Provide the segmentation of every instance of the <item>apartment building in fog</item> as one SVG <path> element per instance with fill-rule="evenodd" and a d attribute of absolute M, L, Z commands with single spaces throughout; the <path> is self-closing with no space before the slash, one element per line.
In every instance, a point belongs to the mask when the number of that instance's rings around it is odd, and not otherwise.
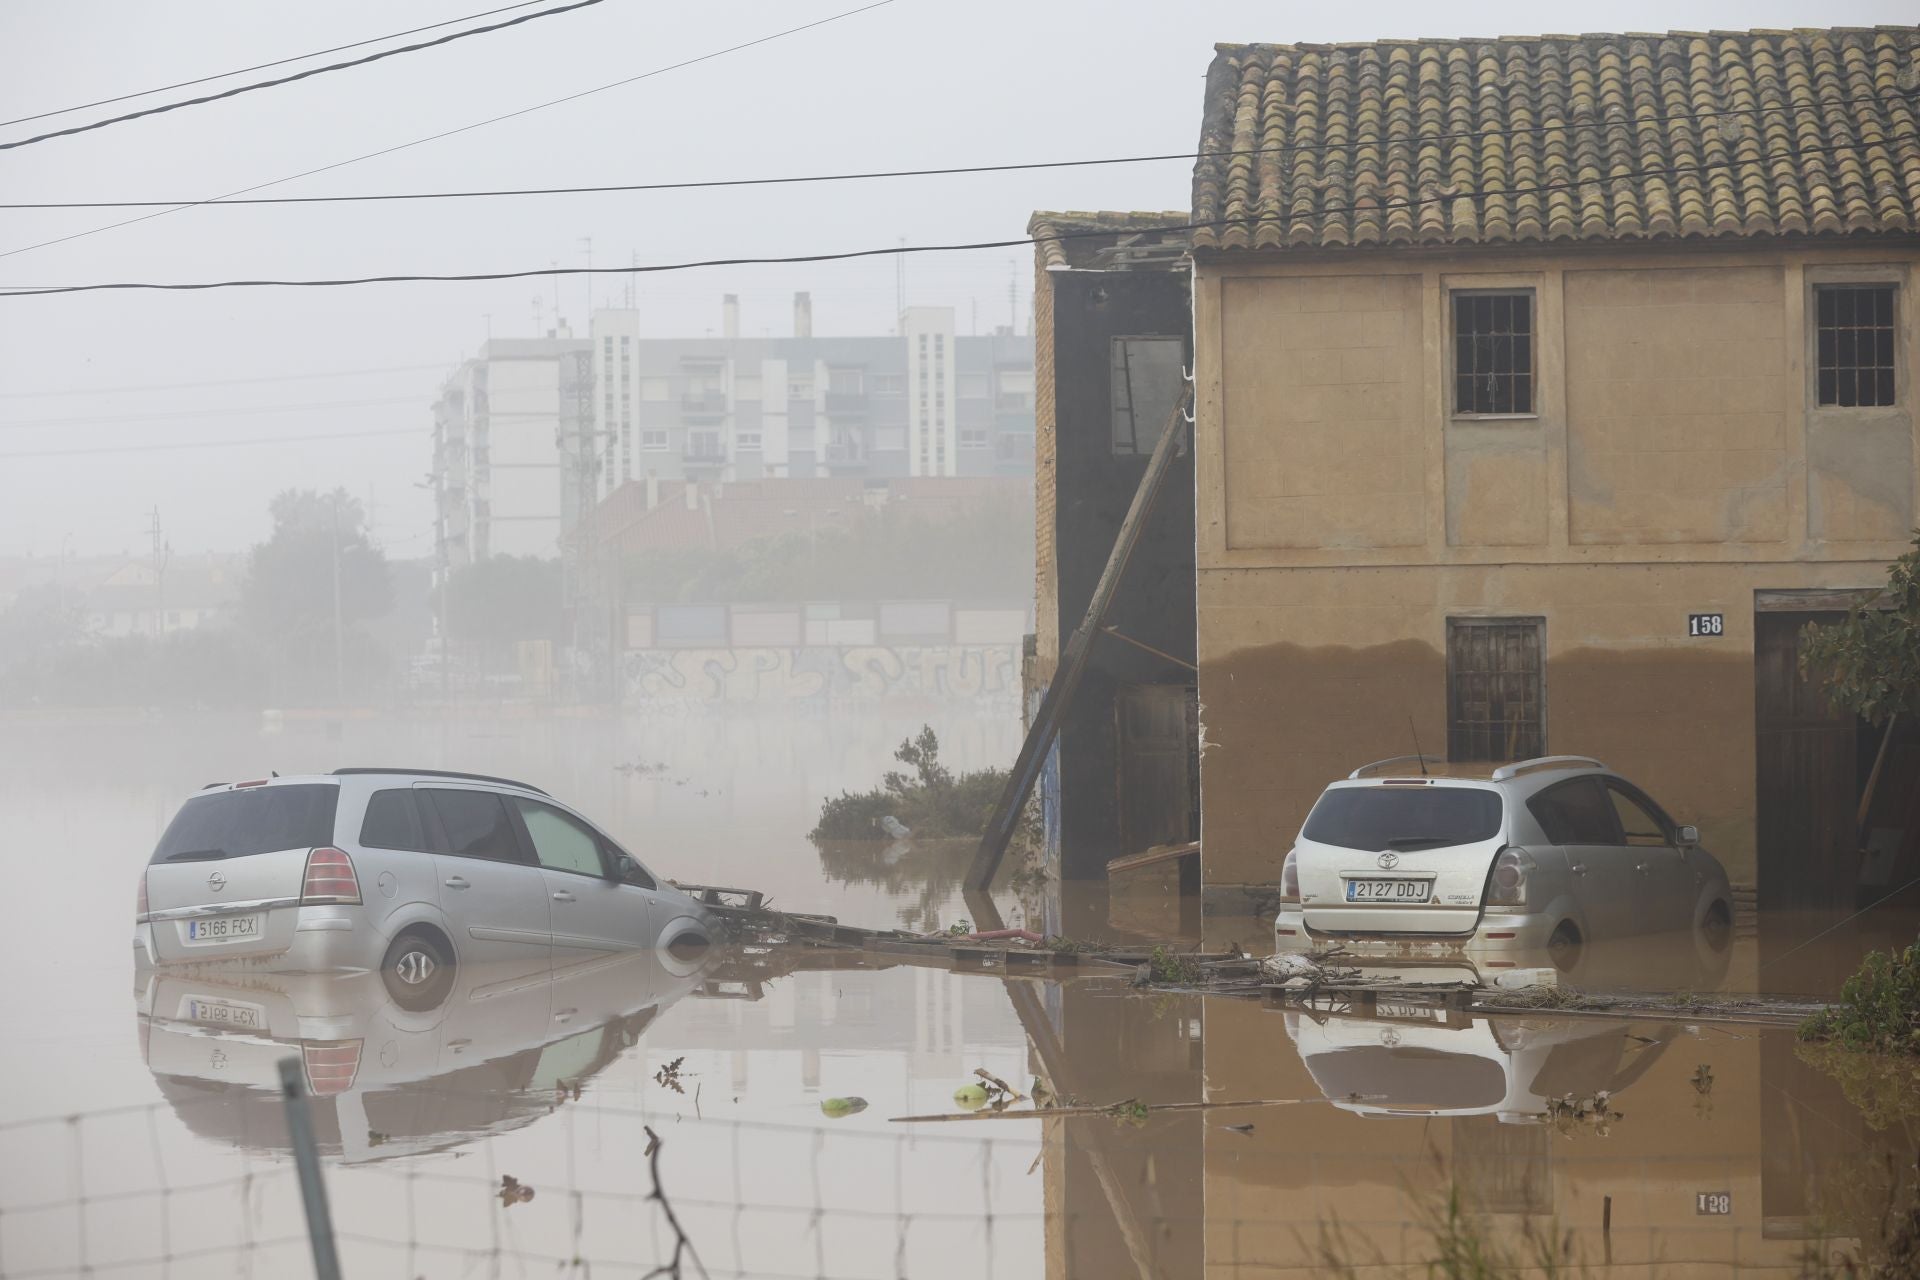
<path fill-rule="evenodd" d="M 951 307 L 908 307 L 893 336 L 818 337 L 813 332 L 810 297 L 804 292 L 794 297 L 792 331 L 788 336 L 742 337 L 738 298 L 725 296 L 718 337 L 644 339 L 634 310 L 596 310 L 591 327 L 597 491 L 603 497 L 633 479 L 729 481 L 784 478 L 1029 475 L 1033 472 L 1033 341 L 1003 327 L 986 336 L 957 335 Z"/>

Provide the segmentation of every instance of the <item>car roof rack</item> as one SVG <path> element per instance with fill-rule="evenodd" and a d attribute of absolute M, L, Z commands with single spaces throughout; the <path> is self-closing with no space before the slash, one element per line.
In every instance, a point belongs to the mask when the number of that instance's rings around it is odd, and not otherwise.
<path fill-rule="evenodd" d="M 1493 781 L 1506 781 L 1523 773 L 1545 768 L 1556 768 L 1577 765 L 1606 769 L 1606 765 L 1598 759 L 1577 755 L 1554 755 L 1539 757 L 1515 762 L 1496 768 L 1490 776 Z"/>
<path fill-rule="evenodd" d="M 489 783 L 508 786 L 543 795 L 550 794 L 539 787 L 519 781 L 502 777 L 457 771 L 416 768 L 349 767 L 336 769 L 331 772 L 336 776 L 391 774 L 454 779 Z"/>
<path fill-rule="evenodd" d="M 1421 765 L 1423 772 L 1426 763 L 1441 764 L 1447 763 L 1436 757 L 1429 757 L 1422 754 L 1397 756 L 1375 761 L 1357 768 L 1347 776 L 1349 780 L 1356 780 L 1375 770 L 1407 762 L 1415 762 Z"/>

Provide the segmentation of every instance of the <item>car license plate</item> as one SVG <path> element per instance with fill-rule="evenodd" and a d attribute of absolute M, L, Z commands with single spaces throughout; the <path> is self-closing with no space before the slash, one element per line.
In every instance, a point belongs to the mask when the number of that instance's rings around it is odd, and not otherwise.
<path fill-rule="evenodd" d="M 260 937 L 263 930 L 263 914 L 256 913 L 245 915 L 231 915 L 192 919 L 187 922 L 187 940 L 194 942 L 209 942 Z"/>
<path fill-rule="evenodd" d="M 261 1030 L 265 1023 L 263 1007 L 256 1005 L 192 996 L 183 999 L 180 1012 L 182 1020 L 204 1024 L 248 1030 Z"/>
<path fill-rule="evenodd" d="M 1347 880 L 1347 901 L 1429 902 L 1431 896 L 1432 880 L 1423 879 L 1364 878 Z"/>
<path fill-rule="evenodd" d="M 1446 1021 L 1446 1010 L 1440 1007 L 1399 1002 L 1377 1001 L 1374 1010 L 1376 1017 L 1404 1020 L 1440 1023 Z"/>

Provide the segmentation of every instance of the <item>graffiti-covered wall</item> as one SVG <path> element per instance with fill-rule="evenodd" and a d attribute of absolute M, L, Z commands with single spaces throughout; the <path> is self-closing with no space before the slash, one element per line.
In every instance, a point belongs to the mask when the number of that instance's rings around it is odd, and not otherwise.
<path fill-rule="evenodd" d="M 1020 714 L 1020 657 L 1018 645 L 899 645 L 631 649 L 624 656 L 623 702 L 634 710 L 665 714 L 702 714 L 760 710 L 825 716 L 843 709 L 907 711 L 964 704 L 987 716 Z"/>

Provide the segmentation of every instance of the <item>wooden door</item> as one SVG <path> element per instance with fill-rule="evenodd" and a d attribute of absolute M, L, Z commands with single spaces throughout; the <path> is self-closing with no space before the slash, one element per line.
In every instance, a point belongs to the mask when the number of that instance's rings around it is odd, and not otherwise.
<path fill-rule="evenodd" d="M 1120 856 L 1197 838 L 1196 808 L 1197 720 L 1194 711 L 1194 689 L 1180 685 L 1123 686 L 1116 698 Z"/>
<path fill-rule="evenodd" d="M 1758 612 L 1755 619 L 1757 855 L 1759 905 L 1763 908 L 1852 906 L 1858 871 L 1856 717 L 1831 705 L 1815 682 L 1802 678 L 1798 667 L 1799 633 L 1809 621 L 1837 621 L 1838 613 Z"/>

